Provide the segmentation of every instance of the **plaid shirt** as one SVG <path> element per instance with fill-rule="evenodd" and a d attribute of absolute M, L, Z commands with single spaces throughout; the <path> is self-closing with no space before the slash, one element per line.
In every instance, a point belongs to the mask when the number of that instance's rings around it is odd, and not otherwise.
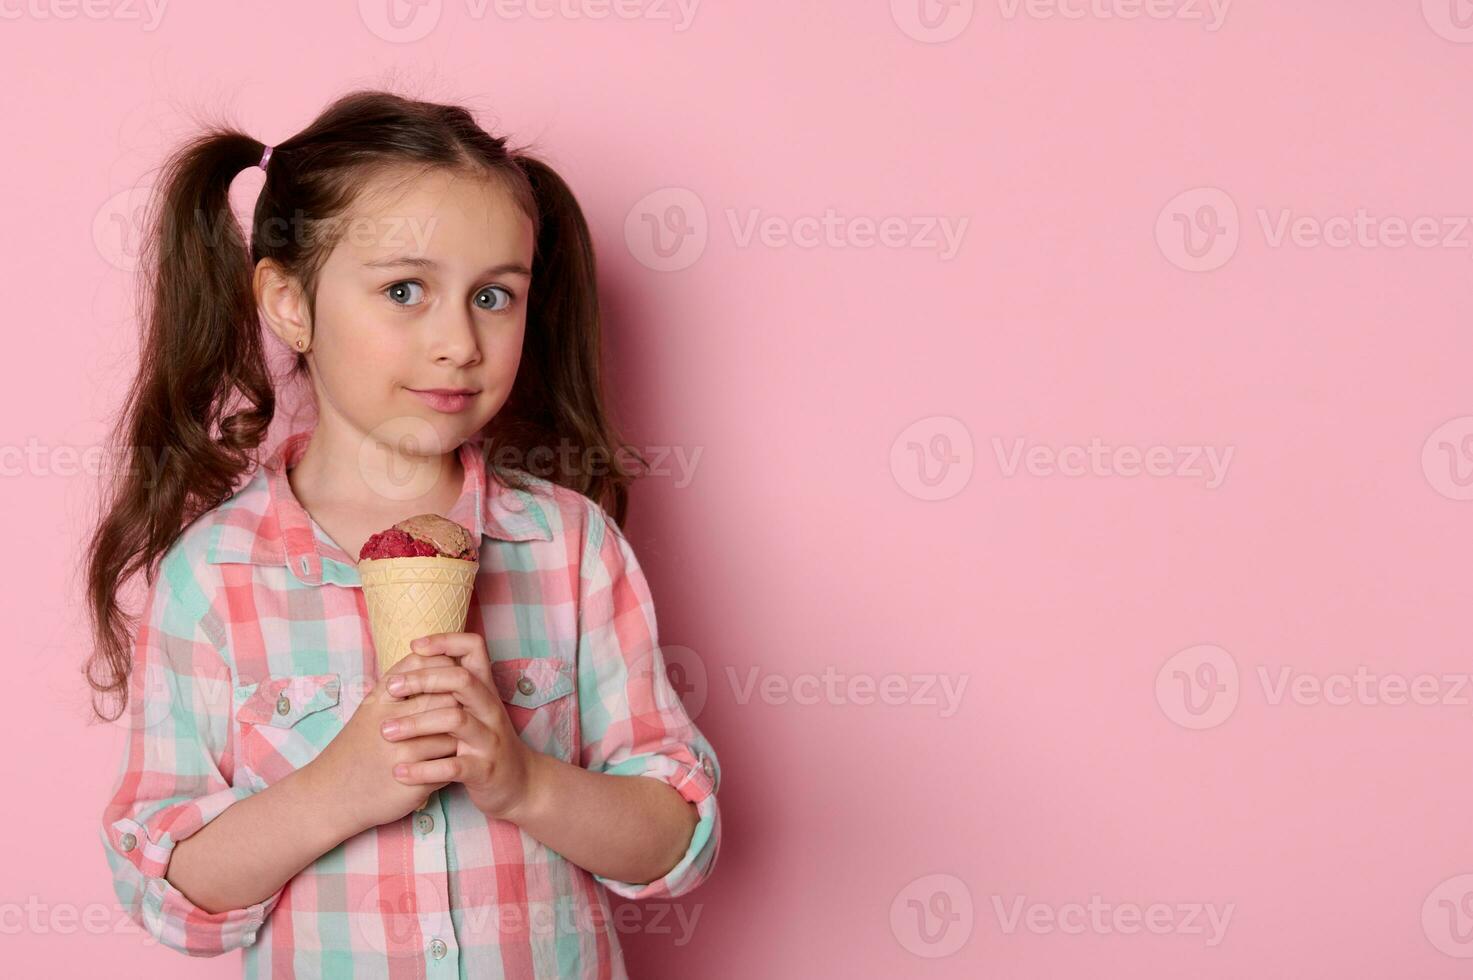
<path fill-rule="evenodd" d="M 532 492 L 512 490 L 493 478 L 480 440 L 462 444 L 463 492 L 448 515 L 482 539 L 479 571 L 466 629 L 486 637 L 496 686 L 521 737 L 536 750 L 597 772 L 660 778 L 697 806 L 699 820 L 687 852 L 667 876 L 645 885 L 619 882 L 586 872 L 508 822 L 487 818 L 454 782 L 433 793 L 426 809 L 358 834 L 321 856 L 266 899 L 249 907 L 210 913 L 196 906 L 165 878 L 173 848 L 230 807 L 313 759 L 339 733 L 378 675 L 356 564 L 298 504 L 286 476 L 311 433 L 289 436 L 238 493 L 191 524 L 162 559 L 138 632 L 131 678 L 126 751 L 100 830 L 116 893 L 135 920 L 162 944 L 197 957 L 243 948 L 244 977 L 461 978 L 624 977 L 625 970 L 607 892 L 634 899 L 668 899 L 691 891 L 710 874 L 720 843 L 717 755 L 691 720 L 666 676 L 649 588 L 629 543 L 603 508 L 578 493 L 534 477 Z"/>

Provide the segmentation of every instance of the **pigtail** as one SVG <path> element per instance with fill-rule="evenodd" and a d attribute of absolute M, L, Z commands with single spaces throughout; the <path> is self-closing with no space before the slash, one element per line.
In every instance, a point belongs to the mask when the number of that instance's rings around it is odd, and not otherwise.
<path fill-rule="evenodd" d="M 252 287 L 253 264 L 227 196 L 233 177 L 259 160 L 264 144 L 238 132 L 217 129 L 191 140 L 167 161 L 146 221 L 140 295 L 140 366 L 110 437 L 114 467 L 103 483 L 101 514 L 87 556 L 86 580 L 95 651 L 82 669 L 95 695 L 119 701 L 118 714 L 98 713 L 112 721 L 125 709 L 136 619 L 121 608 L 118 592 L 140 570 L 151 584 L 160 558 L 194 519 L 229 497 L 267 431 L 275 406 Z M 239 399 L 245 403 L 241 411 L 225 414 Z"/>

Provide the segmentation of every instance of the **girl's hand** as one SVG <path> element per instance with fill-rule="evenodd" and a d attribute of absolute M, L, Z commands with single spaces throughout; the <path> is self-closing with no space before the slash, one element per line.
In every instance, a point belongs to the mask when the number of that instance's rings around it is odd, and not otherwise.
<path fill-rule="evenodd" d="M 415 640 L 410 648 L 429 656 L 424 665 L 396 675 L 390 693 L 396 696 L 451 696 L 453 704 L 395 719 L 398 728 L 382 736 L 392 745 L 427 738 L 452 737 L 457 746 L 449 757 L 406 761 L 395 775 L 409 788 L 421 793 L 425 785 L 443 786 L 447 780 L 463 783 L 480 811 L 495 819 L 509 819 L 529 796 L 536 753 L 518 736 L 492 680 L 489 655 L 482 636 L 465 632 L 435 634 Z M 447 657 L 459 662 L 443 667 L 428 661 L 444 661 Z"/>
<path fill-rule="evenodd" d="M 443 656 L 426 657 L 410 654 L 381 676 L 340 732 L 305 768 L 352 834 L 402 818 L 423 803 L 429 793 L 447 784 L 411 786 L 393 778 L 395 765 L 454 755 L 456 740 L 446 734 L 386 742 L 381 735 L 381 723 L 391 719 L 410 719 L 457 703 L 450 694 L 430 694 L 406 699 L 390 695 L 385 681 L 406 671 L 452 667 L 455 661 Z"/>

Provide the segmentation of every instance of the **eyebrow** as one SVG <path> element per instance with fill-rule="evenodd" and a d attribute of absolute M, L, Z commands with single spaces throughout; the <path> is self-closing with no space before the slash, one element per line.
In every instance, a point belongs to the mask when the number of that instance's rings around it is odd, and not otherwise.
<path fill-rule="evenodd" d="M 426 257 L 406 256 L 393 256 L 385 258 L 364 262 L 362 267 L 371 269 L 402 267 L 436 269 L 440 265 L 434 260 Z M 482 275 L 490 276 L 511 274 L 531 278 L 531 270 L 516 261 L 497 265 L 483 271 Z"/>

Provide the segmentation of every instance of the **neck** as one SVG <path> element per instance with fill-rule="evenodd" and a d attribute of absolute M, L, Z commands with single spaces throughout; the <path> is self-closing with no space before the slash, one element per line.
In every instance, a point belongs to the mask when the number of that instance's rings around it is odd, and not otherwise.
<path fill-rule="evenodd" d="M 295 465 L 289 469 L 288 477 L 303 506 L 311 510 L 310 500 L 337 508 L 350 508 L 357 513 L 377 515 L 432 513 L 444 514 L 457 500 L 465 478 L 458 451 L 425 454 L 408 451 L 417 447 L 412 440 L 385 442 L 366 435 L 338 433 L 329 426 L 317 426 Z"/>

